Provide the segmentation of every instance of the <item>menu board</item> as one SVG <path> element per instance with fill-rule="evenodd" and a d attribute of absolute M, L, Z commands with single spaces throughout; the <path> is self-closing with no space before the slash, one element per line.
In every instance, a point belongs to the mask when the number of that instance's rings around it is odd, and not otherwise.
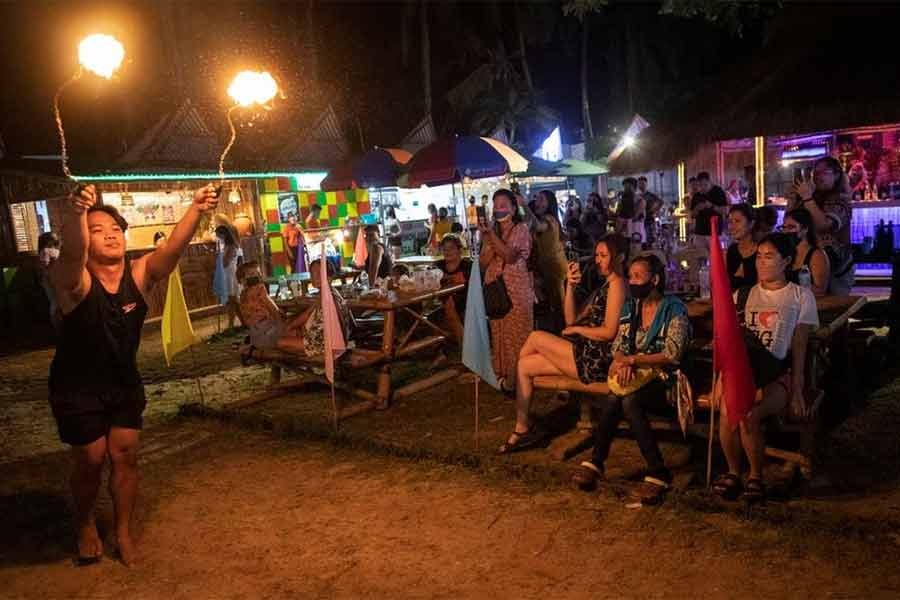
<path fill-rule="evenodd" d="M 176 224 L 191 205 L 192 199 L 190 192 L 183 192 L 174 191 L 170 192 L 104 192 L 102 196 L 104 204 L 114 206 L 132 227 L 165 225 Z"/>

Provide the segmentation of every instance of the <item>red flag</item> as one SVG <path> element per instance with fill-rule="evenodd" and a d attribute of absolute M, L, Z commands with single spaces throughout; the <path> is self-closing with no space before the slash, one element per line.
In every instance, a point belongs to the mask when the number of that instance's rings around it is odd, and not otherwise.
<path fill-rule="evenodd" d="M 714 368 L 722 377 L 724 397 L 729 423 L 735 428 L 746 418 L 753 406 L 756 392 L 745 343 L 738 319 L 726 269 L 726 265 L 719 242 L 718 233 L 718 218 L 713 217 L 710 244 L 710 277 L 713 312 L 713 336 Z"/>
<path fill-rule="evenodd" d="M 334 360 L 346 351 L 346 344 L 341 324 L 327 274 L 327 264 L 325 246 L 323 241 L 320 257 L 321 277 L 322 287 L 320 291 L 321 306 L 323 321 L 324 336 L 325 364 L 326 377 L 329 382 L 334 383 Z"/>

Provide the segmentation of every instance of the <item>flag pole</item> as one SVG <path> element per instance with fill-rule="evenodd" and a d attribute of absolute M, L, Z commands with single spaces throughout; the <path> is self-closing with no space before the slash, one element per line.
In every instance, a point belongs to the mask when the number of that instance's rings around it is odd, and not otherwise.
<path fill-rule="evenodd" d="M 195 374 L 194 378 L 197 386 L 201 401 L 201 407 L 205 409 L 205 400 L 202 388 L 200 381 L 199 375 L 197 375 L 197 363 L 196 358 L 194 352 L 193 343 L 189 347 L 191 355 Z"/>
<path fill-rule="evenodd" d="M 339 429 L 339 420 L 338 409 L 336 400 L 335 385 L 333 379 L 330 386 L 331 390 L 331 396 L 333 411 L 333 424 L 335 433 L 337 434 Z"/>
<path fill-rule="evenodd" d="M 479 449 L 479 424 L 480 420 L 479 409 L 479 386 L 480 378 L 476 375 L 474 382 L 475 411 L 475 446 L 476 450 Z"/>
<path fill-rule="evenodd" d="M 715 433 L 715 417 L 718 395 L 719 382 L 720 378 L 717 376 L 715 356 L 715 350 L 714 348 L 713 363 L 713 385 L 711 399 L 710 426 L 708 441 L 707 466 L 706 473 L 707 489 L 711 488 L 712 459 L 713 441 Z M 715 345 L 715 341 L 712 343 Z"/>

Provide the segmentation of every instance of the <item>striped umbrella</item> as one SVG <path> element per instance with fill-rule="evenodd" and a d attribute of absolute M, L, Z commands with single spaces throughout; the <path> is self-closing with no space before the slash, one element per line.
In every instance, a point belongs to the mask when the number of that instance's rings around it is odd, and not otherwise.
<path fill-rule="evenodd" d="M 491 138 L 471 136 L 457 136 L 436 141 L 415 154 L 409 164 L 407 176 L 407 185 L 411 187 L 444 185 L 459 182 L 465 178 L 474 179 L 501 176 L 508 173 L 523 172 L 528 169 L 528 161 L 509 146 Z"/>

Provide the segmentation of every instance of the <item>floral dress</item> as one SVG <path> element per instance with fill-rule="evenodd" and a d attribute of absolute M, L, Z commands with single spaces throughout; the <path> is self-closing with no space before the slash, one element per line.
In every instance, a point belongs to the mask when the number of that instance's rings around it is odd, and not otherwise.
<path fill-rule="evenodd" d="M 573 355 L 578 376 L 581 382 L 588 384 L 606 381 L 610 365 L 612 361 L 611 342 L 607 341 L 594 340 L 578 335 L 573 342 Z M 587 320 L 583 325 L 589 327 L 600 327 L 604 324 L 608 295 L 608 283 L 593 294 L 587 313 Z"/>
<path fill-rule="evenodd" d="M 484 283 L 488 284 L 495 280 L 502 272 L 505 285 L 513 307 L 504 318 L 490 321 L 493 366 L 497 377 L 504 377 L 511 382 L 515 380 L 518 357 L 521 349 L 533 328 L 533 314 L 534 292 L 532 276 L 526 265 L 531 251 L 532 238 L 526 224 L 518 223 L 503 237 L 506 245 L 517 252 L 518 259 L 513 263 L 505 263 L 501 257 L 495 255 L 489 264 L 485 273 Z"/>

